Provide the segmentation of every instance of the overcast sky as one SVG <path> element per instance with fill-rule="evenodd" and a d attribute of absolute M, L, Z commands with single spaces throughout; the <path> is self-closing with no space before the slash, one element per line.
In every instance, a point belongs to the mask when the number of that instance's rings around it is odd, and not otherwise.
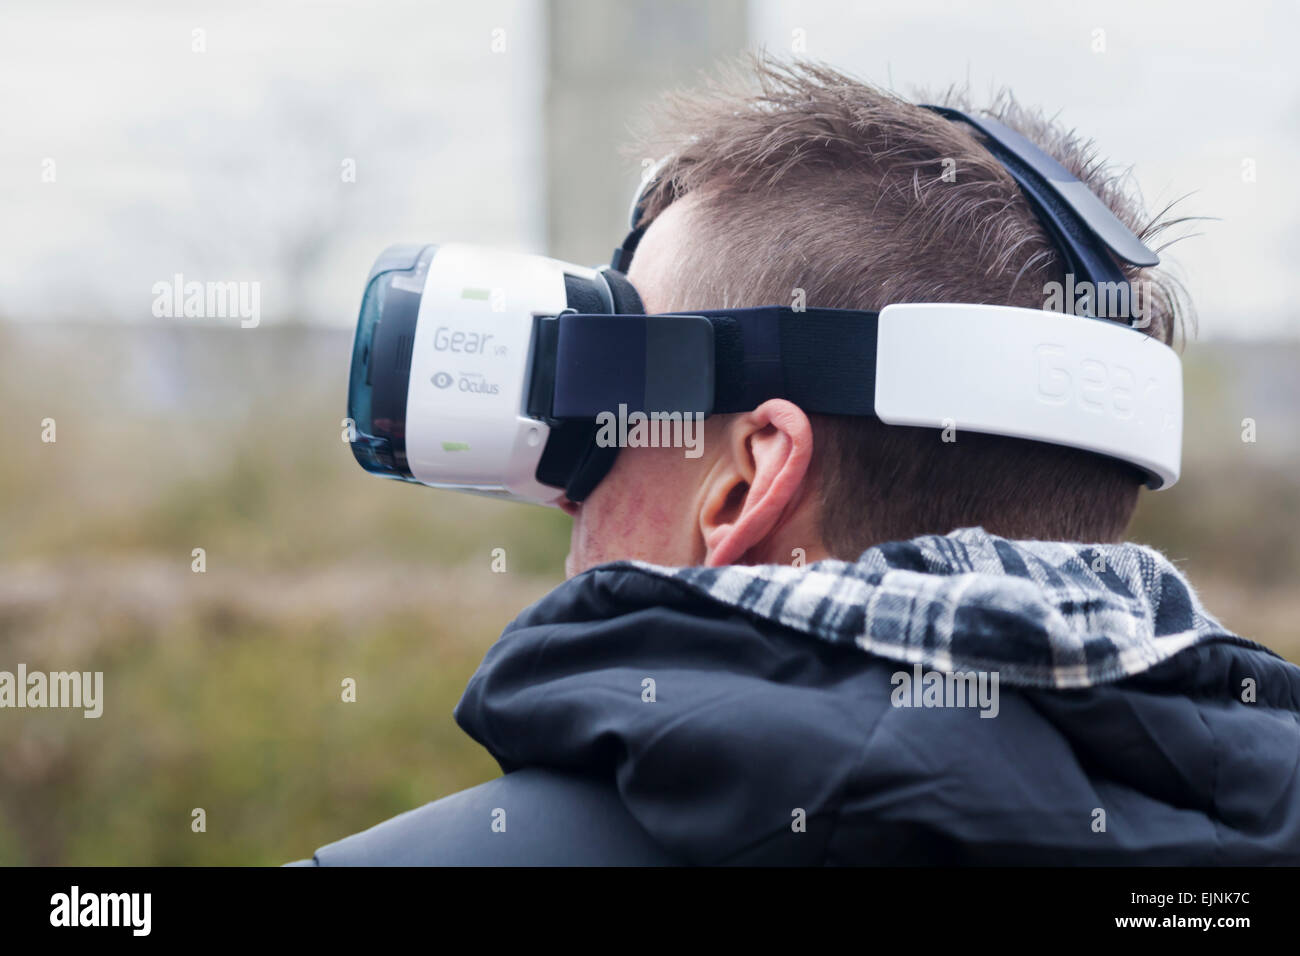
<path fill-rule="evenodd" d="M 79 2 L 75 0 L 6 0 L 0 10 L 0 316 L 18 319 L 148 319 L 152 284 L 180 272 L 191 278 L 263 280 L 263 314 L 299 313 L 341 326 L 353 322 L 366 262 L 391 241 L 458 238 L 540 251 L 545 238 L 540 111 L 545 72 L 545 4 L 528 0 L 462 3 Z M 903 92 L 969 80 L 978 98 L 1004 84 L 1094 138 L 1103 154 L 1133 170 L 1152 208 L 1183 196 L 1182 213 L 1220 217 L 1164 254 L 1198 304 L 1202 336 L 1300 334 L 1300 314 L 1289 297 L 1300 245 L 1300 185 L 1290 167 L 1300 151 L 1300 68 L 1294 46 L 1300 27 L 1300 3 L 1047 3 L 1040 0 L 958 3 L 752 0 L 749 41 L 782 53 L 801 42 L 807 54 Z M 347 159 L 356 161 L 356 183 L 343 183 L 339 172 Z M 504 29 L 505 50 L 492 51 L 497 29 Z"/>
<path fill-rule="evenodd" d="M 153 283 L 181 272 L 187 279 L 260 281 L 263 315 L 273 318 L 292 312 L 343 325 L 353 323 L 369 262 L 390 242 L 459 239 L 537 249 L 544 240 L 539 174 L 542 6 L 526 2 L 425 3 L 99 2 L 5 0 L 0 11 L 0 181 L 6 184 L 0 237 L 0 316 L 150 319 Z M 41 181 L 46 159 L 55 160 L 56 182 Z M 493 53 L 493 30 L 504 30 L 505 50 Z M 345 182 L 343 163 L 355 161 L 355 182 Z"/>

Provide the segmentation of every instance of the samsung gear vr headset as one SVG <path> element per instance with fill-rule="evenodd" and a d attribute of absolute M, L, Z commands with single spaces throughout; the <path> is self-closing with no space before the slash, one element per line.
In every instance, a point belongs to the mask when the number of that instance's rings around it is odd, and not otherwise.
<path fill-rule="evenodd" d="M 461 244 L 392 246 L 377 259 L 367 280 L 351 360 L 348 406 L 354 456 L 364 468 L 379 475 L 440 487 L 547 505 L 582 501 L 612 468 L 619 447 L 599 439 L 597 418 L 616 412 L 673 417 L 750 411 L 767 399 L 786 398 L 808 413 L 873 416 L 886 424 L 967 430 L 1058 444 L 1115 458 L 1141 470 L 1151 488 L 1168 488 L 1179 476 L 1182 426 L 1182 369 L 1175 351 L 1122 320 L 996 305 L 960 304 L 890 304 L 878 312 L 771 306 L 648 316 L 625 274 L 644 229 L 642 204 L 655 179 L 651 175 L 632 203 L 629 234 L 608 267 L 588 268 L 540 256 L 507 253 Z M 1080 181 L 1034 144 L 1001 123 L 945 108 L 930 107 L 951 120 L 971 124 L 1021 188 L 1064 258 L 1066 272 L 1095 289 L 1129 289 L 1117 260 L 1137 266 L 1157 265 L 1159 259 Z"/>

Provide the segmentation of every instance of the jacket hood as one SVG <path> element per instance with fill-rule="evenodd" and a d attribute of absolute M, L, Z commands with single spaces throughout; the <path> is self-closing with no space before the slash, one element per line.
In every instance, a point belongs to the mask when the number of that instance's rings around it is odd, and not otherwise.
<path fill-rule="evenodd" d="M 1162 555 L 1144 546 L 1013 542 L 973 528 L 870 548 L 857 562 L 825 561 L 802 567 L 666 568 L 636 563 L 605 565 L 575 577 L 520 614 L 490 650 L 455 711 L 458 723 L 494 755 L 505 771 L 542 766 L 605 779 L 656 843 L 695 863 L 1140 863 L 1185 864 L 1300 862 L 1300 669 L 1228 631 L 1204 611 L 1188 583 Z"/>

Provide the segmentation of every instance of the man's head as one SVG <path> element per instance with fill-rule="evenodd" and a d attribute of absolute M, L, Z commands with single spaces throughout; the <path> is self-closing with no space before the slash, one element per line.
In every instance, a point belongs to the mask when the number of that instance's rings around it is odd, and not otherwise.
<path fill-rule="evenodd" d="M 645 204 L 646 229 L 628 274 L 650 313 L 777 304 L 872 310 L 907 302 L 971 302 L 1044 308 L 1048 283 L 1065 281 L 1063 260 L 1013 180 L 969 128 L 818 65 L 780 66 L 761 59 L 748 76 L 669 100 L 643 146 L 645 155 L 670 156 Z M 790 402 L 775 399 L 746 414 L 713 416 L 705 422 L 702 457 L 690 459 L 674 448 L 625 448 L 608 476 L 574 513 L 570 574 L 611 559 L 634 558 L 674 565 L 789 562 L 796 548 L 809 561 L 826 556 L 852 558 L 874 543 L 975 525 L 1008 537 L 1104 542 L 1119 540 L 1133 513 L 1142 476 L 1126 464 L 1081 451 L 1026 440 L 883 425 L 875 419 L 806 414 Z M 992 114 L 1045 148 L 1101 198 L 1143 240 L 1161 229 L 1083 143 L 1003 96 Z M 1170 343 L 1178 329 L 1179 288 L 1150 270 L 1125 269 L 1127 277 L 1155 291 L 1144 304 L 1149 334 Z M 951 94 L 946 105 L 970 107 Z"/>

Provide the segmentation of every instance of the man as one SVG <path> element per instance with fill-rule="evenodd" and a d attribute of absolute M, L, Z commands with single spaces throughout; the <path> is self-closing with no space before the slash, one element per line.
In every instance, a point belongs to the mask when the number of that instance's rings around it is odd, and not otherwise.
<path fill-rule="evenodd" d="M 507 774 L 317 851 L 318 864 L 720 864 L 933 863 L 1224 864 L 1300 862 L 1300 669 L 1229 632 L 1206 613 L 1180 572 L 1154 550 L 1121 543 L 1144 477 L 1128 464 L 1078 449 L 993 435 L 885 425 L 873 418 L 812 414 L 779 397 L 743 412 L 707 418 L 700 458 L 673 448 L 623 448 L 609 473 L 581 503 L 564 505 L 574 519 L 566 583 L 519 616 L 487 655 L 456 710 L 457 722 L 495 755 Z M 821 67 L 756 63 L 754 88 L 675 97 L 648 142 L 668 158 L 642 203 L 644 231 L 627 274 L 649 314 L 803 302 L 812 308 L 876 309 L 902 302 L 989 302 L 1038 309 L 1068 279 L 1061 252 L 1004 166 L 971 128 Z M 1007 100 L 993 114 L 1048 151 L 1144 240 L 1159 230 L 1086 146 Z M 1145 292 L 1138 326 L 1165 343 L 1179 332 L 1179 290 L 1150 269 L 1128 268 L 1124 277 Z"/>

